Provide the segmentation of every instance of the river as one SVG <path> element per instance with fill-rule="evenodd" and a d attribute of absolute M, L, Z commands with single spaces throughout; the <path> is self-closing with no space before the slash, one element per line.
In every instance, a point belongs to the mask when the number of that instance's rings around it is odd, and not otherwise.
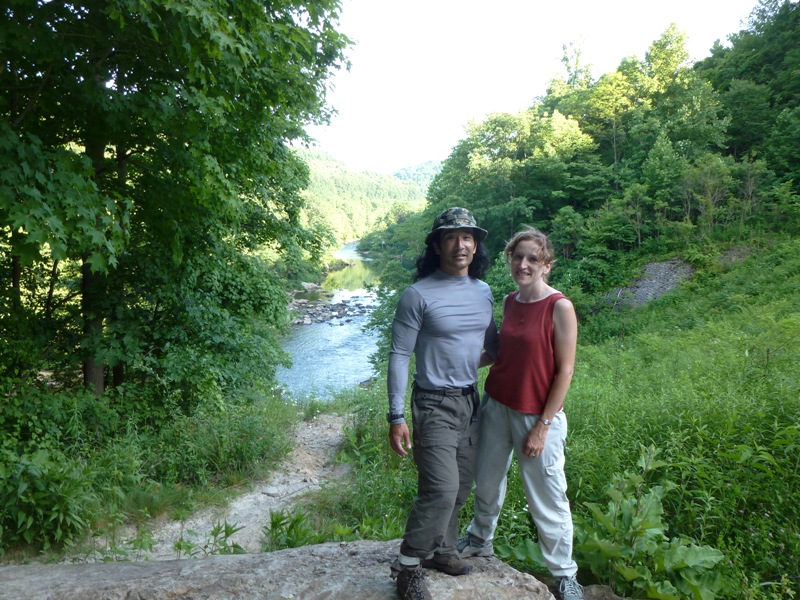
<path fill-rule="evenodd" d="M 316 396 L 321 398 L 368 380 L 375 374 L 369 359 L 377 347 L 377 335 L 363 330 L 368 318 L 368 313 L 344 318 L 336 318 L 324 323 L 315 323 L 308 325 L 293 326 L 291 332 L 282 342 L 282 347 L 292 358 L 292 368 L 279 367 L 277 373 L 278 382 L 301 401 L 305 397 Z M 352 262 L 352 266 L 329 274 L 321 286 L 327 291 L 333 293 L 332 302 L 362 303 L 367 306 L 374 306 L 375 296 L 365 287 L 377 282 L 376 274 L 369 266 L 370 261 L 356 252 L 355 244 L 348 244 L 337 252 L 336 257 Z"/>

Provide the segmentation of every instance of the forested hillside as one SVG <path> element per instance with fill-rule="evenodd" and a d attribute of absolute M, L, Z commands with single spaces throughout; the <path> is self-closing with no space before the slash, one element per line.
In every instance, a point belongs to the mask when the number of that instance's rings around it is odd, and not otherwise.
<path fill-rule="evenodd" d="M 365 234 L 384 227 L 398 219 L 401 215 L 420 211 L 424 206 L 426 188 L 421 187 L 421 181 L 403 180 L 399 177 L 366 172 L 353 172 L 343 163 L 324 153 L 307 149 L 298 149 L 298 156 L 309 166 L 310 176 L 308 187 L 301 193 L 304 203 L 303 213 L 311 230 L 318 231 L 330 230 L 335 247 L 360 239 Z"/>
<path fill-rule="evenodd" d="M 435 177 L 441 170 L 441 162 L 429 161 L 412 167 L 407 167 L 395 173 L 394 176 L 404 181 L 414 182 L 427 196 L 427 191 L 431 183 Z"/>
<path fill-rule="evenodd" d="M 495 255 L 521 223 L 543 226 L 555 240 L 561 260 L 562 284 L 582 294 L 609 288 L 628 275 L 619 265 L 641 256 L 680 251 L 688 258 L 700 253 L 707 244 L 756 237 L 767 228 L 798 234 L 800 170 L 796 149 L 800 146 L 800 94 L 796 74 L 800 66 L 796 45 L 800 29 L 797 3 L 769 0 L 754 9 L 749 28 L 732 35 L 729 47 L 714 46 L 709 57 L 696 65 L 688 65 L 685 35 L 674 25 L 649 47 L 643 58 L 625 58 L 615 71 L 596 76 L 583 64 L 580 50 L 570 47 L 565 54 L 566 76 L 552 81 L 545 95 L 530 108 L 517 114 L 495 114 L 473 126 L 455 148 L 430 186 L 426 211 L 398 233 L 394 228 L 380 234 L 382 240 L 396 239 L 398 252 L 411 245 L 410 257 L 419 249 L 418 240 L 440 210 L 457 203 L 470 208 L 482 226 L 489 230 L 489 253 Z M 378 248 L 365 239 L 364 247 Z"/>

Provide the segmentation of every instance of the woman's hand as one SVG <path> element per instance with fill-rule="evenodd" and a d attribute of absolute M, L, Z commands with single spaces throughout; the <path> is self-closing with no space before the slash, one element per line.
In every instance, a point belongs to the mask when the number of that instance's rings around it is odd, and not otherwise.
<path fill-rule="evenodd" d="M 543 424 L 540 419 L 536 424 L 527 434 L 523 443 L 522 451 L 523 455 L 531 457 L 540 457 L 543 451 L 549 427 Z"/>

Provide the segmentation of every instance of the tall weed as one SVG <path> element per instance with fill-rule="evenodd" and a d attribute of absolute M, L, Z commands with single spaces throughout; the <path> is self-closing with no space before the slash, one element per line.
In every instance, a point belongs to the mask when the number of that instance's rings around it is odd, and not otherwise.
<path fill-rule="evenodd" d="M 5 544 L 24 543 L 46 550 L 55 545 L 67 544 L 85 533 L 89 525 L 95 498 L 92 491 L 91 479 L 84 465 L 58 452 L 41 449 L 32 453 L 19 455 L 3 449 L 0 464 L 0 533 Z"/>

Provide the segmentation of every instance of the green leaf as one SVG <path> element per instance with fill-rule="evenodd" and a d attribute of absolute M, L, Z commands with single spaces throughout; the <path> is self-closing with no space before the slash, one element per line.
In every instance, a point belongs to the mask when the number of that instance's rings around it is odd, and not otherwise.
<path fill-rule="evenodd" d="M 613 523 L 612 517 L 603 512 L 600 506 L 595 503 L 588 502 L 583 504 L 592 511 L 591 512 L 594 517 L 605 529 L 610 534 L 614 534 L 619 530 Z M 613 512 L 613 505 L 609 504 L 609 512 Z"/>
<path fill-rule="evenodd" d="M 93 252 L 85 261 L 90 265 L 92 272 L 99 272 L 103 273 L 107 272 L 108 268 L 108 264 L 106 258 L 103 254 L 97 252 Z"/>
<path fill-rule="evenodd" d="M 700 546 L 693 544 L 688 545 L 671 546 L 664 556 L 664 565 L 665 569 L 674 571 L 687 568 L 694 568 L 711 569 L 725 558 L 725 555 L 720 551 L 709 546 Z"/>
<path fill-rule="evenodd" d="M 680 594 L 677 588 L 668 581 L 661 581 L 656 583 L 652 583 L 647 586 L 647 597 L 650 598 L 660 600 L 681 600 Z"/>
<path fill-rule="evenodd" d="M 628 583 L 637 579 L 642 579 L 649 580 L 650 573 L 645 569 L 645 574 L 636 569 L 627 565 L 622 564 L 620 565 L 614 565 L 615 570 L 623 576 Z"/>

